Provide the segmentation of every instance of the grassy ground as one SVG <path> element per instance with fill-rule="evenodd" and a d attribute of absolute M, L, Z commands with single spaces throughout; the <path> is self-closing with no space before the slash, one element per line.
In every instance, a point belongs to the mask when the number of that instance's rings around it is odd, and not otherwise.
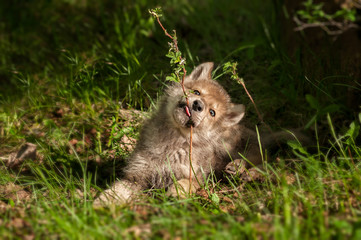
<path fill-rule="evenodd" d="M 280 20 L 284 13 L 282 1 L 230 1 L 226 4 L 220 1 L 201 1 L 194 5 L 186 1 L 82 1 L 72 0 L 52 1 L 38 0 L 4 2 L 0 4 L 0 237 L 6 239 L 40 239 L 44 238 L 85 239 L 163 238 L 168 239 L 218 238 L 231 239 L 247 238 L 298 239 L 361 238 L 361 170 L 360 166 L 361 154 L 360 139 L 358 135 L 361 118 L 358 101 L 349 102 L 348 89 L 360 96 L 360 86 L 357 75 L 338 64 L 337 59 L 326 60 L 305 43 L 309 36 L 285 31 L 288 19 Z M 305 128 L 315 143 L 312 148 L 306 149 L 297 144 L 290 144 L 289 150 L 278 152 L 273 163 L 267 164 L 262 172 L 255 172 L 253 178 L 241 179 L 237 176 L 229 176 L 221 181 L 211 180 L 207 188 L 186 200 L 168 199 L 162 191 L 149 193 L 152 196 L 137 204 L 97 210 L 92 208 L 92 199 L 118 176 L 136 141 L 142 120 L 152 108 L 165 85 L 165 78 L 171 71 L 166 57 L 168 40 L 149 14 L 147 9 L 162 5 L 164 14 L 163 23 L 169 29 L 177 29 L 181 49 L 188 62 L 189 70 L 201 62 L 213 61 L 219 66 L 213 75 L 228 90 L 235 102 L 244 103 L 248 110 L 247 116 L 252 125 L 257 123 L 257 117 L 251 103 L 241 87 L 222 72 L 222 64 L 229 60 L 239 61 L 239 73 L 244 79 L 266 121 L 274 129 L 281 127 Z M 9 155 L 16 153 L 23 143 L 35 143 L 38 155 L 19 164 L 9 163 Z M 286 35 L 296 35 L 303 41 L 297 44 L 287 41 Z M 331 40 L 324 43 L 324 52 L 335 52 Z"/>

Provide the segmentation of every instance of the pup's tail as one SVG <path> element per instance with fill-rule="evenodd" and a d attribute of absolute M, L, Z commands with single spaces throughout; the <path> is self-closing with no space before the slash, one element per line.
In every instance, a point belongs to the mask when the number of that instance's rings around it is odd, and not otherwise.
<path fill-rule="evenodd" d="M 302 132 L 301 129 L 284 129 L 286 130 L 269 133 L 270 132 L 263 132 L 263 134 L 261 134 L 261 141 L 262 147 L 269 150 L 269 151 L 273 151 L 278 148 L 283 148 L 287 142 L 288 141 L 296 141 L 300 143 L 301 145 L 306 146 L 310 146 L 313 144 L 311 139 Z"/>

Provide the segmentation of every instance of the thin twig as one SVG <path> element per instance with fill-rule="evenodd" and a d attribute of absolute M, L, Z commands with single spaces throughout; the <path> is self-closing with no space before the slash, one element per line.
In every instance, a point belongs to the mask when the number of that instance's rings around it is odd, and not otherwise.
<path fill-rule="evenodd" d="M 156 16 L 157 22 L 158 22 L 160 26 L 163 30 L 166 36 L 168 36 L 173 41 L 176 53 L 177 52 L 179 52 L 178 43 L 177 39 L 171 36 L 164 27 L 161 22 L 158 16 Z M 184 80 L 186 75 L 186 71 L 185 67 L 182 67 L 183 73 L 184 73 L 183 75 L 181 84 L 184 95 L 186 96 L 187 106 L 189 106 L 189 104 L 186 92 L 185 91 L 184 84 Z M 180 59 L 182 62 L 182 58 L 180 55 Z M 174 32 L 176 33 L 175 29 Z"/>
<path fill-rule="evenodd" d="M 194 127 L 190 126 L 190 138 L 189 157 L 189 161 L 190 165 L 189 170 L 189 194 L 191 193 L 192 185 L 192 140 L 193 128 Z M 178 43 L 177 39 L 169 34 L 166 29 L 161 22 L 159 18 L 158 14 L 154 13 L 150 11 L 151 14 L 156 17 L 158 23 L 164 32 L 165 35 L 171 39 L 172 39 L 174 46 L 176 52 L 179 52 Z M 184 82 L 186 75 L 187 72 L 183 64 L 182 68 L 183 74 L 182 80 L 181 83 L 182 90 L 186 100 L 187 107 L 189 108 L 189 103 L 188 96 L 185 90 L 184 83 Z M 180 62 L 183 62 L 183 59 L 180 55 L 179 60 L 180 58 Z M 174 31 L 176 37 L 176 32 L 174 29 Z"/>
<path fill-rule="evenodd" d="M 351 153 L 350 147 L 348 145 L 348 152 L 352 163 L 355 168 L 356 166 Z"/>
<path fill-rule="evenodd" d="M 237 82 L 242 85 L 246 93 L 253 104 L 259 119 L 261 123 L 264 123 L 263 118 L 258 109 L 257 106 L 254 101 L 252 97 L 248 91 L 248 90 L 243 80 L 238 77 L 237 78 Z M 233 74 L 236 74 L 235 69 L 232 70 Z"/>
<path fill-rule="evenodd" d="M 192 163 L 192 138 L 193 128 L 191 125 L 190 130 L 190 140 L 189 157 L 189 161 L 190 165 L 189 170 L 189 195 L 191 194 L 192 184 L 192 168 L 193 170 Z"/>
<path fill-rule="evenodd" d="M 305 29 L 318 27 L 322 29 L 329 35 L 339 35 L 351 28 L 358 28 L 358 25 L 351 22 L 343 21 L 345 22 L 339 22 L 332 20 L 327 21 L 329 22 L 323 22 L 307 23 L 303 22 L 296 16 L 293 17 L 294 22 L 299 26 L 295 28 L 294 27 L 294 31 L 302 31 Z M 336 30 L 332 30 L 328 27 L 333 27 L 338 29 Z"/>
<path fill-rule="evenodd" d="M 227 188 L 223 190 L 218 191 L 218 193 L 227 193 L 238 192 L 242 191 L 245 184 L 246 183 L 241 183 L 238 187 L 230 189 L 227 189 Z"/>
<path fill-rule="evenodd" d="M 252 103 L 255 109 L 259 119 L 260 123 L 265 125 L 268 130 L 272 135 L 277 144 L 280 148 L 280 149 L 282 148 L 278 140 L 275 136 L 272 130 L 268 124 L 264 122 L 263 117 L 260 113 L 250 93 L 249 93 L 247 88 L 243 79 L 239 77 L 236 71 L 237 71 L 236 65 L 238 64 L 236 63 L 232 65 L 232 74 L 234 78 L 238 83 L 242 85 L 245 91 Z"/>

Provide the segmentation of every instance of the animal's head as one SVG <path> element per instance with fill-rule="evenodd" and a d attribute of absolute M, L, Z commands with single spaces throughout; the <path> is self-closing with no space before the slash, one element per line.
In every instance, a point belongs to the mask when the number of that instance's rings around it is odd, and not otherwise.
<path fill-rule="evenodd" d="M 182 130 L 186 130 L 192 126 L 194 127 L 195 132 L 208 132 L 221 131 L 226 127 L 230 127 L 239 123 L 243 117 L 245 112 L 244 105 L 231 103 L 230 97 L 224 89 L 216 81 L 212 80 L 211 75 L 214 63 L 208 62 L 200 65 L 195 68 L 192 73 L 186 76 L 184 83 L 185 90 L 188 96 L 188 106 L 180 84 L 176 84 L 168 89 L 167 108 L 167 112 L 173 121 L 174 125 Z"/>

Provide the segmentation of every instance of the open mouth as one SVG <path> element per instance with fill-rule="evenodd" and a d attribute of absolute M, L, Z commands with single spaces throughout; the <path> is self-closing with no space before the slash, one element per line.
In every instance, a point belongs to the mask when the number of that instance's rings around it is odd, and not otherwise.
<path fill-rule="evenodd" d="M 193 126 L 195 125 L 191 117 L 192 115 L 191 116 L 191 111 L 187 105 L 183 106 L 183 108 L 185 113 L 189 118 L 190 119 L 186 122 L 185 126 L 189 128 L 191 127 L 195 127 Z"/>
<path fill-rule="evenodd" d="M 182 125 L 188 128 L 193 127 L 195 127 L 195 124 L 192 118 L 192 111 L 184 101 L 178 103 L 178 114 L 181 124 Z M 179 115 L 182 111 L 187 117 Z"/>
<path fill-rule="evenodd" d="M 188 105 L 184 106 L 184 109 L 186 114 L 190 119 L 191 115 L 191 112 L 188 106 L 186 106 Z"/>

